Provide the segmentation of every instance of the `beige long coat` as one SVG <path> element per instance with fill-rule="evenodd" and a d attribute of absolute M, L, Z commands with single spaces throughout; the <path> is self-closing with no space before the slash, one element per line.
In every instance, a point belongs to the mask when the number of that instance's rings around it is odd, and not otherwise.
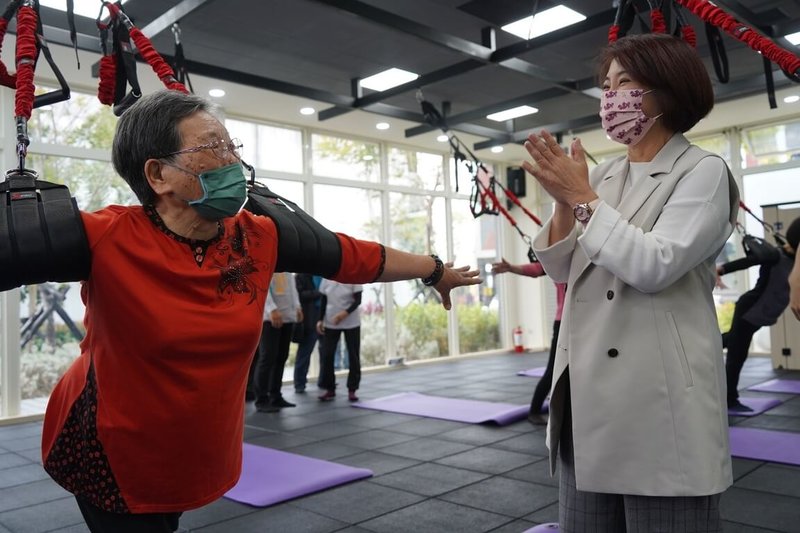
<path fill-rule="evenodd" d="M 565 239 L 548 247 L 549 222 L 535 240 L 534 249 L 548 274 L 556 281 L 569 283 L 555 363 L 547 439 L 550 450 L 551 471 L 554 471 L 565 405 L 565 371 L 569 368 L 577 488 L 587 491 L 658 496 L 697 496 L 723 492 L 732 482 L 725 397 L 726 393 L 721 341 L 712 296 L 715 260 L 736 219 L 739 191 L 721 159 L 692 145 L 681 135 L 676 133 L 651 162 L 648 177 L 637 183 L 620 201 L 629 166 L 625 157 L 600 165 L 590 173 L 591 186 L 604 202 L 584 232 L 594 245 L 579 243 L 579 226 Z M 681 178 L 704 179 L 696 170 L 703 159 L 703 168 L 717 168 L 718 192 L 723 190 L 726 173 L 729 185 L 720 206 L 698 204 L 697 209 L 709 209 L 697 215 L 703 227 L 692 232 L 697 236 L 688 243 L 680 233 L 690 231 L 676 222 L 674 213 L 694 209 L 671 197 Z M 672 213 L 672 223 L 659 219 L 663 213 Z"/>

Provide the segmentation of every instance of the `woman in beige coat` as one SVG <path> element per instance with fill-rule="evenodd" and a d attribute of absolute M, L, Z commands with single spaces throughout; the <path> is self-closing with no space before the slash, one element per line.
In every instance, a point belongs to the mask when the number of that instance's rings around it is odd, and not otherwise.
<path fill-rule="evenodd" d="M 547 132 L 529 137 L 526 146 L 534 161 L 523 164 L 556 201 L 554 214 L 534 241 L 535 252 L 550 277 L 569 286 L 558 345 L 551 396 L 548 438 L 553 472 L 557 456 L 560 470 L 560 520 L 562 533 L 591 532 L 721 531 L 718 496 L 732 483 L 726 410 L 724 364 L 712 293 L 715 280 L 715 259 L 731 232 L 737 215 L 738 192 L 724 160 L 689 143 L 683 135 L 713 108 L 713 93 L 708 74 L 694 50 L 674 37 L 650 34 L 623 38 L 608 47 L 601 58 L 600 78 L 604 89 L 600 115 L 609 137 L 628 146 L 627 155 L 601 164 L 589 173 L 580 141 L 574 141 L 568 156 Z"/>

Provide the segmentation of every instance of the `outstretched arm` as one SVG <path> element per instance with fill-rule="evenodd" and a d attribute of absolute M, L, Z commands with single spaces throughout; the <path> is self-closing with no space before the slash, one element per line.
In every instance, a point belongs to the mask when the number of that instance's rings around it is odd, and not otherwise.
<path fill-rule="evenodd" d="M 432 256 L 413 254 L 397 250 L 389 247 L 385 247 L 386 256 L 383 272 L 375 281 L 386 282 L 419 278 L 424 279 L 434 275 L 438 265 Z M 478 277 L 479 271 L 470 269 L 466 266 L 456 268 L 450 263 L 445 263 L 439 280 L 433 284 L 433 288 L 441 295 L 443 306 L 447 309 L 451 309 L 450 290 L 462 286 L 479 284 L 482 280 Z"/>

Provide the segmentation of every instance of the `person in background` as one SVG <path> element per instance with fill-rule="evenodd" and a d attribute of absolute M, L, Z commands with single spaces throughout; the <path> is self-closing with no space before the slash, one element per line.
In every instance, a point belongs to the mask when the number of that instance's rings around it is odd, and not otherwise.
<path fill-rule="evenodd" d="M 794 265 L 789 277 L 788 280 L 790 287 L 790 308 L 796 319 L 800 321 L 800 254 L 795 253 L 795 258 Z"/>
<path fill-rule="evenodd" d="M 289 356 L 289 349 L 294 329 L 297 323 L 302 323 L 303 315 L 294 279 L 293 274 L 282 272 L 273 275 L 268 292 L 263 315 L 264 321 L 258 351 L 258 359 L 255 372 L 256 397 L 255 401 L 256 409 L 261 412 L 276 412 L 285 407 L 296 407 L 293 403 L 286 401 L 282 395 L 281 391 L 284 368 Z"/>
<path fill-rule="evenodd" d="M 738 386 L 740 374 L 748 355 L 753 336 L 761 327 L 775 324 L 790 302 L 789 276 L 795 261 L 796 250 L 800 239 L 800 217 L 790 224 L 786 233 L 786 240 L 780 248 L 771 245 L 762 239 L 748 235 L 743 240 L 746 257 L 717 266 L 717 275 L 720 276 L 758 265 L 760 266 L 758 278 L 755 286 L 740 296 L 735 305 L 730 330 L 722 335 L 723 347 L 727 349 L 726 363 L 727 389 L 727 403 L 729 412 L 747 412 L 753 410 L 739 401 Z"/>
<path fill-rule="evenodd" d="M 94 213 L 81 212 L 91 256 L 91 272 L 80 288 L 85 310 L 86 335 L 81 344 L 81 352 L 57 384 L 48 401 L 42 436 L 42 464 L 48 475 L 74 496 L 91 533 L 168 533 L 178 529 L 181 514 L 217 500 L 237 483 L 241 471 L 245 391 L 249 368 L 261 334 L 264 305 L 275 266 L 281 257 L 293 263 L 306 259 L 309 272 L 319 272 L 323 258 L 308 257 L 290 243 L 282 247 L 274 220 L 241 209 L 248 197 L 238 140 L 232 139 L 206 99 L 174 91 L 161 91 L 142 97 L 118 119 L 112 147 L 113 167 L 133 190 L 142 205 L 110 206 Z M 480 283 L 477 269 L 453 268 L 434 256 L 412 254 L 340 234 L 323 234 L 339 244 L 338 267 L 332 277 L 342 283 L 384 282 L 420 278 L 441 295 L 444 308 L 451 308 L 450 292 L 456 287 Z"/>
<path fill-rule="evenodd" d="M 600 55 L 601 123 L 608 137 L 628 148 L 625 155 L 605 161 L 589 171 L 581 141 L 574 140 L 567 155 L 550 133 L 531 134 L 524 145 L 533 160 L 522 164 L 556 202 L 553 215 L 534 239 L 533 250 L 552 280 L 568 284 L 554 367 L 547 435 L 552 473 L 557 461 L 560 473 L 559 516 L 561 533 L 688 531 L 709 533 L 721 531 L 720 494 L 732 484 L 724 368 L 713 294 L 716 258 L 733 230 L 738 214 L 738 190 L 724 159 L 690 144 L 683 134 L 712 110 L 714 94 L 709 76 L 695 49 L 682 40 L 666 34 L 628 35 L 608 45 Z"/>
<path fill-rule="evenodd" d="M 349 401 L 359 401 L 356 392 L 359 388 L 361 375 L 360 356 L 360 318 L 359 307 L 361 303 L 363 288 L 358 284 L 346 284 L 324 279 L 320 286 L 322 314 L 317 324 L 317 331 L 323 336 L 320 350 L 322 361 L 320 376 L 321 387 L 325 392 L 318 397 L 322 401 L 332 401 L 335 397 L 335 383 L 334 360 L 336 349 L 343 333 L 345 340 L 349 365 L 347 384 Z"/>
<path fill-rule="evenodd" d="M 560 328 L 566 290 L 566 283 L 555 283 L 557 307 L 552 328 L 553 332 L 545 372 L 537 384 L 532 398 L 528 416 L 530 422 L 537 425 L 545 423 L 547 419 L 543 417 L 543 405 L 550 391 L 558 337 Z M 507 272 L 535 278 L 546 274 L 540 262 L 512 265 L 502 258 L 500 262 L 492 263 L 492 274 L 499 274 Z"/>
<path fill-rule="evenodd" d="M 316 326 L 320 313 L 320 305 L 321 295 L 319 288 L 322 277 L 308 274 L 296 274 L 295 279 L 303 314 L 303 321 L 295 328 L 294 341 L 298 343 L 294 369 L 294 387 L 296 393 L 304 393 L 307 385 L 307 378 L 311 357 L 319 336 Z"/>

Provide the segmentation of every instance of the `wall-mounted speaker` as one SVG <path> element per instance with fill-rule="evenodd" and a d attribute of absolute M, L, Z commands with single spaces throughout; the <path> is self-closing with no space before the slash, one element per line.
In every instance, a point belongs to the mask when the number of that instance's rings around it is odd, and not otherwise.
<path fill-rule="evenodd" d="M 508 167 L 506 171 L 506 186 L 510 192 L 519 198 L 525 197 L 526 193 L 526 183 L 525 178 L 526 178 L 524 169 L 520 167 Z M 514 204 L 509 201 L 507 201 L 508 208 L 511 208 Z"/>

